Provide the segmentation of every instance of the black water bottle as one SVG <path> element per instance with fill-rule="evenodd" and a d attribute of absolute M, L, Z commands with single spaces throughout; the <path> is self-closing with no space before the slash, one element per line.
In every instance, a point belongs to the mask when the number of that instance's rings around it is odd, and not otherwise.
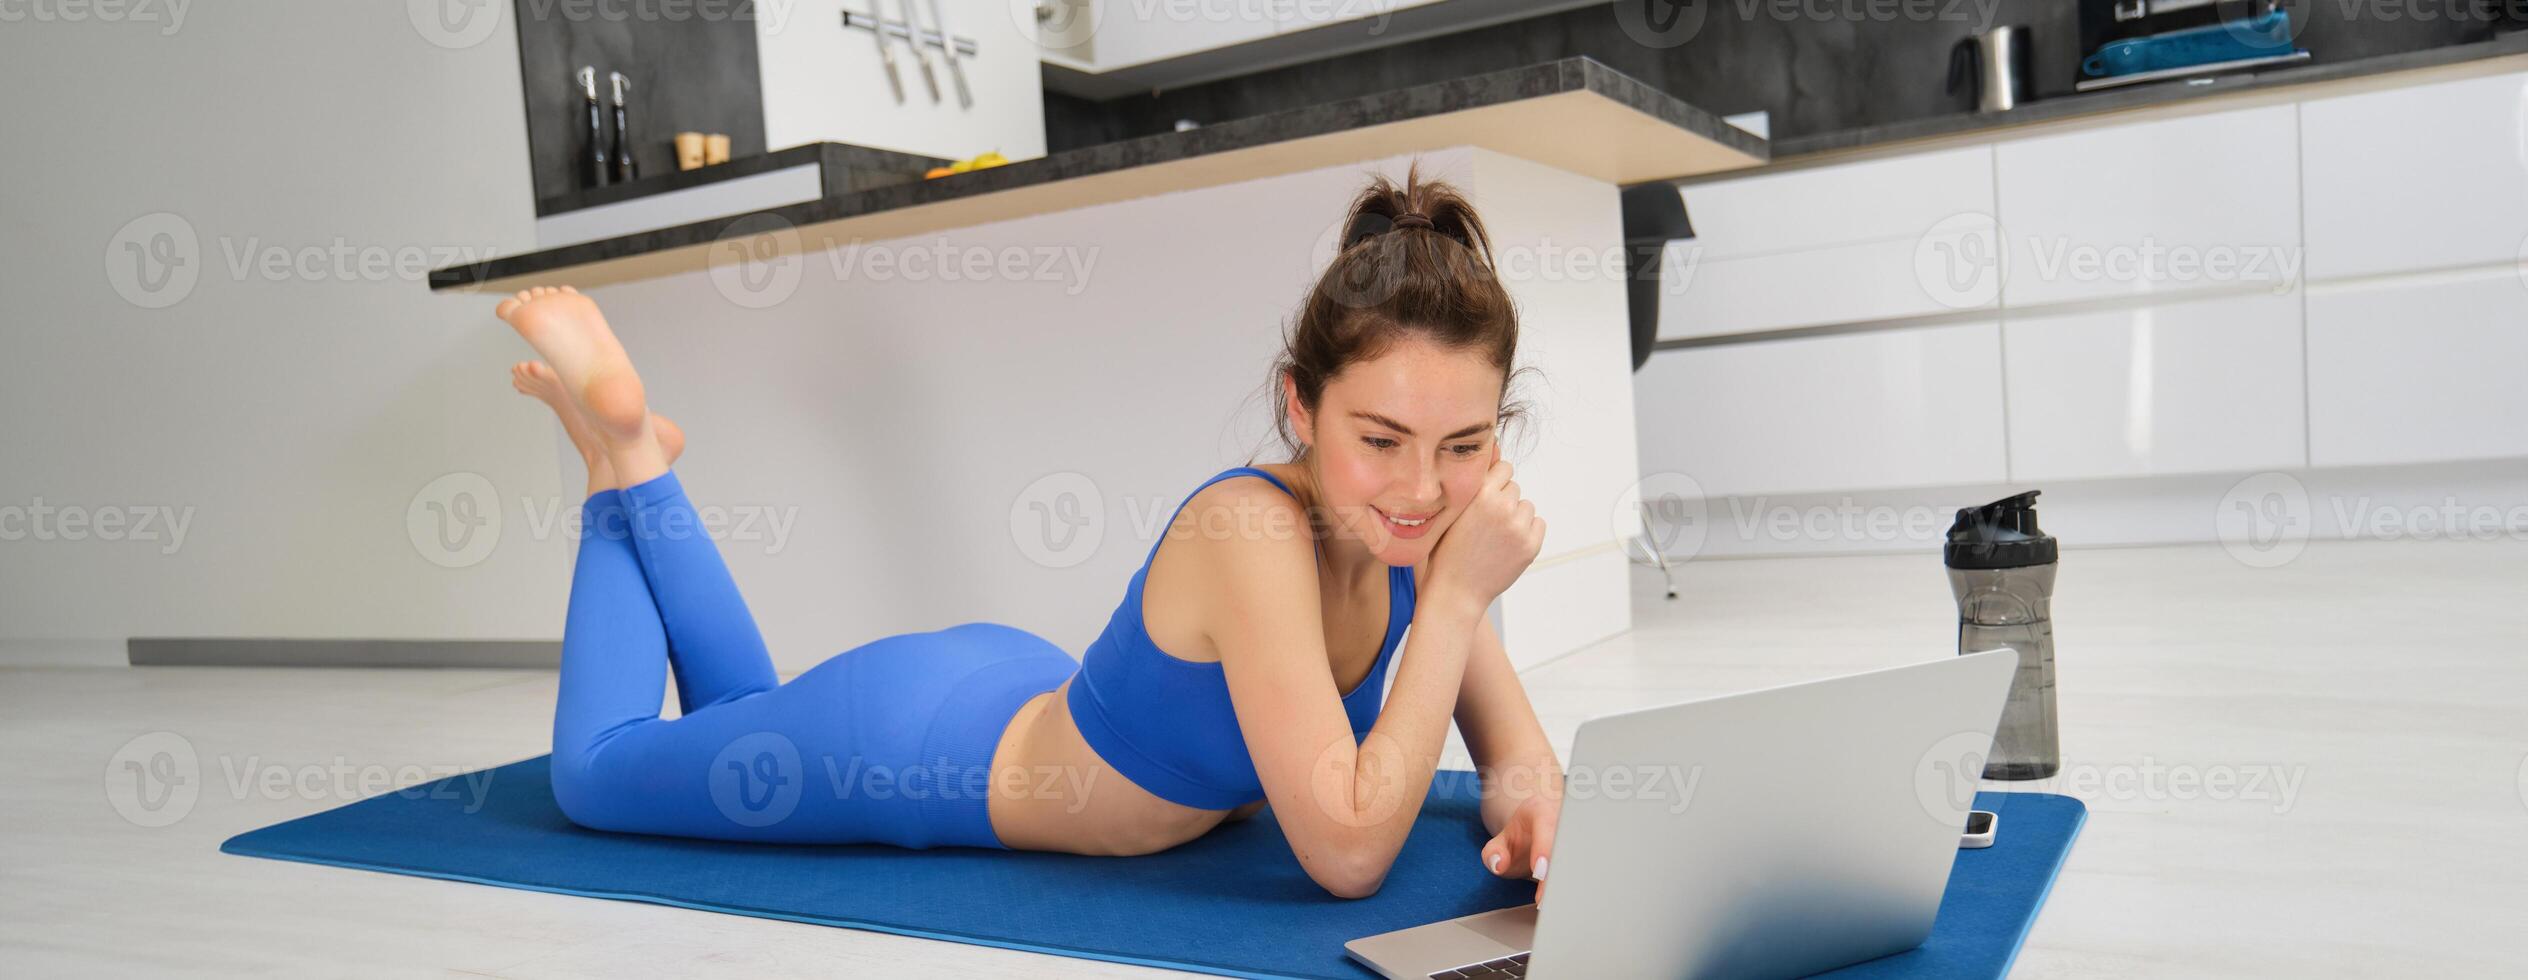
<path fill-rule="evenodd" d="M 2056 773 L 2060 766 L 2050 601 L 2059 553 L 2057 540 L 2039 529 L 2035 507 L 2036 490 L 1977 507 L 1958 510 L 1943 553 L 1959 611 L 1959 655 L 2001 649 L 2015 651 L 2018 663 L 1983 776 L 1998 780 L 2042 779 Z"/>

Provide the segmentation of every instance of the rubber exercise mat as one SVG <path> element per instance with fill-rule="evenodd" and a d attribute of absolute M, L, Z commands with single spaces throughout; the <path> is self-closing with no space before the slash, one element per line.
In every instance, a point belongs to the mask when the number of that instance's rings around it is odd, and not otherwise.
<path fill-rule="evenodd" d="M 1478 865 L 1483 833 L 1474 772 L 1438 772 L 1428 803 L 1380 892 L 1361 901 L 1333 898 L 1303 874 L 1268 810 L 1161 854 L 1124 858 L 962 848 L 914 850 L 878 845 L 747 844 L 590 831 L 568 822 L 553 802 L 544 755 L 512 764 L 408 788 L 235 836 L 221 846 L 228 853 L 765 917 L 1231 976 L 1357 979 L 1375 976 L 1346 957 L 1343 942 L 1379 932 L 1529 902 L 1534 885 L 1495 878 Z M 1830 976 L 2000 977 L 2006 973 L 2085 817 L 2081 803 L 2059 795 L 1980 793 L 1975 806 L 2003 814 L 1995 847 L 1960 851 L 1932 937 L 1914 950 L 1851 967 Z"/>

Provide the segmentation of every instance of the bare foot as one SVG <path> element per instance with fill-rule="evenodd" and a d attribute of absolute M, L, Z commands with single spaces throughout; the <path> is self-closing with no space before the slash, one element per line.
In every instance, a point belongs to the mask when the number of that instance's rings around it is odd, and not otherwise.
<path fill-rule="evenodd" d="M 628 357 L 591 299 L 568 287 L 538 287 L 518 293 L 499 304 L 495 313 L 511 324 L 548 364 L 611 466 L 614 482 L 632 486 L 665 473 L 669 463 L 651 424 L 642 384 Z"/>
<path fill-rule="evenodd" d="M 589 494 L 622 486 L 615 479 L 605 445 L 563 385 L 554 369 L 540 361 L 520 361 L 512 367 L 512 388 L 546 404 L 557 416 L 574 446 L 582 456 L 589 478 Z M 680 456 L 686 442 L 682 429 L 665 416 L 652 414 L 651 423 L 660 448 L 671 467 Z"/>
<path fill-rule="evenodd" d="M 650 418 L 656 440 L 668 464 L 672 467 L 680 457 L 685 445 L 685 436 L 681 428 L 667 417 L 653 412 Z"/>

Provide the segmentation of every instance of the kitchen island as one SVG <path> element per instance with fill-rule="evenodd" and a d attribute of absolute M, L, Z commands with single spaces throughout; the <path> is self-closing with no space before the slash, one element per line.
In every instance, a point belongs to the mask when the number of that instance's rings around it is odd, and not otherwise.
<path fill-rule="evenodd" d="M 662 275 L 707 264 L 713 243 L 778 228 L 800 231 L 782 247 L 816 249 L 938 231 L 1288 173 L 1426 149 L 1477 146 L 1620 186 L 1761 165 L 1769 156 L 1764 140 L 1586 57 L 1576 57 L 1083 148 L 937 179 L 835 191 L 815 200 L 435 270 L 429 286 L 503 291 L 567 281 L 582 286 Z"/>
<path fill-rule="evenodd" d="M 594 294 L 642 370 L 654 406 L 681 423 L 693 441 L 679 469 L 699 504 L 728 509 L 723 550 L 785 670 L 881 636 L 986 619 L 1030 628 L 1076 654 L 1098 634 L 1178 501 L 1228 465 L 1288 458 L 1271 430 L 1269 370 L 1289 317 L 1331 258 L 1348 205 L 1374 172 L 1401 179 L 1409 165 L 1459 186 L 1485 220 L 1503 281 L 1522 313 L 1521 374 L 1510 395 L 1529 404 L 1534 424 L 1509 432 L 1506 455 L 1549 529 L 1541 556 L 1492 612 L 1515 664 L 1529 667 L 1630 629 L 1625 540 L 1641 529 L 1619 186 L 1763 163 L 1763 140 L 1587 58 L 1573 58 L 1080 149 L 936 179 L 843 189 L 793 203 L 437 270 L 430 284 L 443 295 L 570 283 Z M 566 482 L 580 464 L 556 442 Z"/>

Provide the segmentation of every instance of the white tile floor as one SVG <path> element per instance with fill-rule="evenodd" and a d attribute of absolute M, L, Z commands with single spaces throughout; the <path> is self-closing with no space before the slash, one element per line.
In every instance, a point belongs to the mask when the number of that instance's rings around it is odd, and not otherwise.
<path fill-rule="evenodd" d="M 2528 975 L 2528 691 L 2528 543 L 2317 543 L 2283 569 L 2250 570 L 2216 547 L 2075 551 L 2065 556 L 2056 608 L 2067 769 L 2049 788 L 2086 798 L 2093 817 L 2017 965 L 2021 976 Z M 430 778 L 514 761 L 546 750 L 554 676 L 527 672 L 150 668 L 0 670 L 0 975 L 27 976 L 191 973 L 544 977 L 962 975 L 1153 976 L 1161 971 L 841 929 L 223 855 L 215 846 L 232 834 Z M 1953 613 L 1936 557 L 1703 562 L 1683 569 L 1684 599 L 1662 602 L 1649 569 L 1635 570 L 1638 631 L 1531 671 L 1528 686 L 1559 746 L 1591 714 L 1936 657 L 1953 643 Z M 120 816 L 103 775 L 119 748 L 149 731 L 175 732 L 199 755 L 201 796 L 172 825 L 144 827 Z M 286 788 L 260 782 L 271 772 L 307 777 Z"/>

